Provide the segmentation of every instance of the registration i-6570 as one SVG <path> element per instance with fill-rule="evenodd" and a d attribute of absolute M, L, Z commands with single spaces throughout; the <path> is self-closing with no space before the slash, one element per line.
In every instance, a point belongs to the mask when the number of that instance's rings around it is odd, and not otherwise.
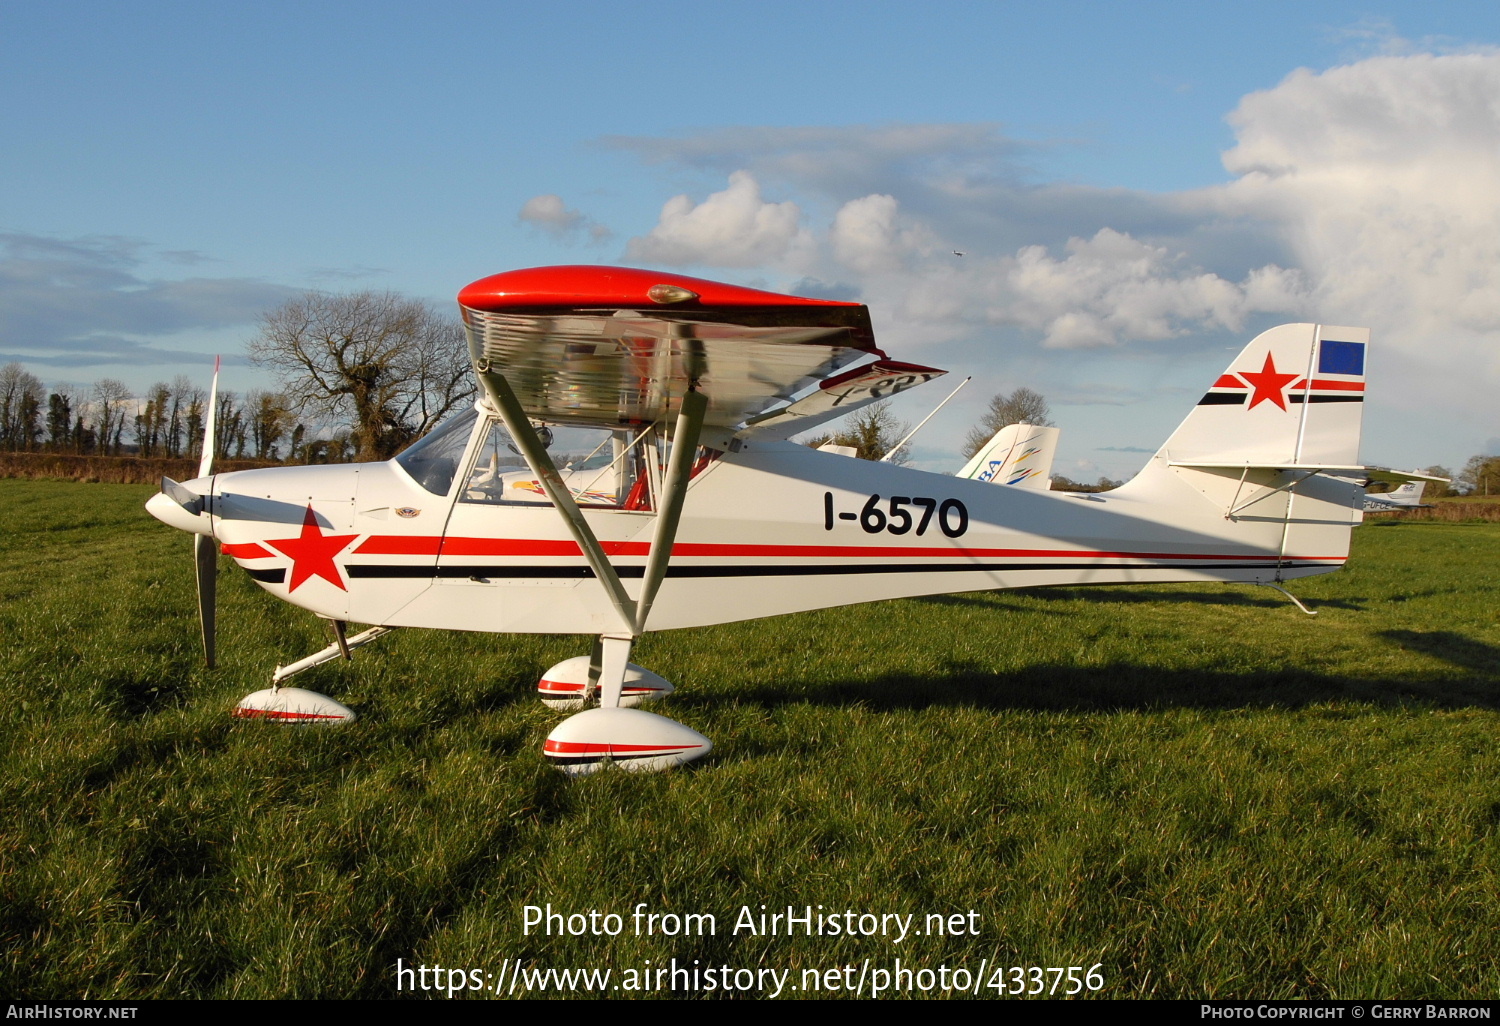
<path fill-rule="evenodd" d="M 823 504 L 825 530 L 833 531 L 836 521 L 857 522 L 865 533 L 922 536 L 934 525 L 948 538 L 957 538 L 966 533 L 969 521 L 968 511 L 962 501 L 955 498 L 942 500 L 918 496 L 891 496 L 884 498 L 878 494 L 871 494 L 859 511 L 837 510 L 833 493 L 825 490 Z"/>

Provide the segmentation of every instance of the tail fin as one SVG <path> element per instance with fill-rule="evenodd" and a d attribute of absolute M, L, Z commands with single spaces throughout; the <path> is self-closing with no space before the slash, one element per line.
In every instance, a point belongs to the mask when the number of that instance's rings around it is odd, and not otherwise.
<path fill-rule="evenodd" d="M 1013 423 L 1001 429 L 974 456 L 956 476 L 960 478 L 1045 490 L 1050 488 L 1050 471 L 1061 429 Z"/>
<path fill-rule="evenodd" d="M 1386 501 L 1394 505 L 1411 506 L 1418 505 L 1425 487 L 1425 482 L 1415 481 L 1406 483 L 1386 495 Z"/>
<path fill-rule="evenodd" d="M 1369 329 L 1298 324 L 1275 327 L 1256 337 L 1229 366 L 1158 453 L 1157 458 L 1175 462 L 1218 462 L 1231 465 L 1302 465 L 1351 466 L 1357 464 L 1365 384 L 1365 360 Z"/>
<path fill-rule="evenodd" d="M 1347 556 L 1350 530 L 1361 517 L 1363 470 L 1358 457 L 1369 330 L 1298 323 L 1271 329 L 1253 339 L 1213 384 L 1144 470 L 1121 490 L 1150 501 L 1200 507 L 1189 497 L 1194 490 L 1222 517 L 1237 524 L 1251 545 L 1276 544 L 1281 560 L 1276 579 L 1300 559 L 1330 560 Z"/>

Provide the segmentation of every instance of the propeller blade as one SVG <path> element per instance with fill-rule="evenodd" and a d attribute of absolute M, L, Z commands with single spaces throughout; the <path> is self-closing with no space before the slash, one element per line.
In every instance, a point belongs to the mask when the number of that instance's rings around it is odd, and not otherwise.
<path fill-rule="evenodd" d="M 220 358 L 216 356 L 215 371 L 212 381 L 208 407 L 205 422 L 204 437 L 198 473 L 199 478 L 210 476 L 212 472 L 214 454 L 216 419 L 217 384 L 220 366 Z"/>
<path fill-rule="evenodd" d="M 196 568 L 198 601 L 203 643 L 207 665 L 211 670 L 215 664 L 215 621 L 217 550 L 215 541 L 210 535 L 194 535 L 194 552 Z"/>
<path fill-rule="evenodd" d="M 168 477 L 163 476 L 161 480 L 161 491 L 189 513 L 196 516 L 202 512 L 204 507 L 204 497 L 194 492 Z"/>

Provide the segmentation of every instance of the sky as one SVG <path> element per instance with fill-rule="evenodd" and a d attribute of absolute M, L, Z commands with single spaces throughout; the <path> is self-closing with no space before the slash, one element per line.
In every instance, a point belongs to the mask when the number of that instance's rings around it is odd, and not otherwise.
<path fill-rule="evenodd" d="M 270 379 L 243 356 L 261 313 L 304 291 L 395 290 L 449 308 L 462 285 L 500 270 L 568 262 L 640 266 L 870 305 L 880 343 L 892 357 L 950 369 L 951 375 L 898 398 L 897 415 L 915 424 L 966 374 L 974 379 L 915 439 L 915 466 L 950 472 L 990 396 L 1024 385 L 1043 393 L 1062 432 L 1056 471 L 1081 480 L 1130 477 L 1254 333 L 1290 320 L 1370 327 L 1372 339 L 1362 458 L 1375 465 L 1453 467 L 1500 442 L 1500 6 L 1489 3 L 732 3 L 151 3 L 0 3 L 0 362 L 19 361 L 49 385 L 116 377 L 138 391 L 183 372 L 206 382 L 215 352 L 226 354 L 225 389 L 263 387 Z"/>

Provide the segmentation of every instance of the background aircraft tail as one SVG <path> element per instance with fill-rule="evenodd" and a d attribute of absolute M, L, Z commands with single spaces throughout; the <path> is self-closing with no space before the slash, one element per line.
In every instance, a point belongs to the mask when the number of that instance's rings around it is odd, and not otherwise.
<path fill-rule="evenodd" d="M 1396 512 L 1419 508 L 1430 508 L 1420 501 L 1427 482 L 1420 480 L 1408 480 L 1392 491 L 1381 493 L 1366 493 L 1363 505 L 1364 512 Z"/>
<path fill-rule="evenodd" d="M 1000 429 L 970 460 L 956 477 L 1044 490 L 1050 488 L 1050 471 L 1061 429 L 1053 427 L 1039 427 L 1023 424 L 1013 424 Z"/>

